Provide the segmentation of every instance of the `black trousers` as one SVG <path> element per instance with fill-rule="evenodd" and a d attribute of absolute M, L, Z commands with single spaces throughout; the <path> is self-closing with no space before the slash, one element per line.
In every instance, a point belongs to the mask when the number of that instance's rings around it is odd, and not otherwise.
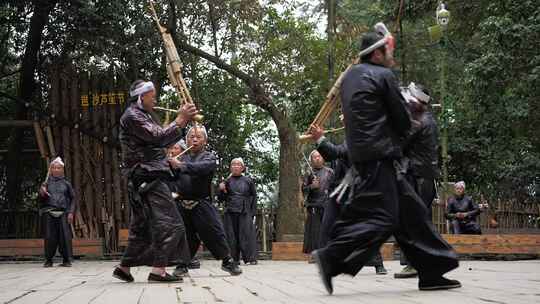
<path fill-rule="evenodd" d="M 333 199 L 331 199 L 326 207 L 325 207 L 321 226 L 320 247 L 325 247 L 329 241 L 332 237 L 332 229 L 340 214 L 340 211 L 342 206 Z M 383 260 L 380 252 L 376 252 L 376 254 L 372 258 L 365 266 L 383 266 Z"/>
<path fill-rule="evenodd" d="M 409 259 L 412 266 L 418 270 L 420 279 L 427 279 L 437 277 L 457 267 L 458 263 L 457 255 L 445 240 L 435 230 L 432 224 L 427 221 L 427 211 L 424 204 L 403 176 L 397 176 L 392 160 L 385 160 L 358 164 L 354 165 L 359 173 L 352 200 L 345 206 L 339 219 L 334 226 L 333 237 L 326 247 L 320 250 L 320 256 L 325 271 L 334 276 L 344 273 L 352 275 L 356 275 L 360 270 L 380 248 L 390 235 L 394 235 L 398 243 Z"/>
<path fill-rule="evenodd" d="M 67 219 L 67 213 L 65 213 L 59 217 L 54 217 L 47 212 L 43 214 L 44 226 L 44 236 L 45 234 L 44 243 L 45 257 L 47 261 L 51 261 L 55 257 L 57 249 L 62 256 L 64 262 L 70 262 L 72 255 L 72 234 Z"/>
<path fill-rule="evenodd" d="M 134 181 L 130 180 L 130 186 L 128 187 L 131 210 L 131 217 L 129 231 L 128 245 L 121 259 L 121 266 L 130 267 L 146 265 L 147 266 L 162 267 L 176 265 L 180 264 L 185 259 L 189 258 L 188 248 L 185 236 L 185 228 L 181 217 L 172 198 L 170 190 L 166 183 L 161 180 L 155 180 L 148 183 L 151 185 L 146 188 L 144 193 L 139 193 L 134 185 L 138 185 L 140 181 Z"/>
<path fill-rule="evenodd" d="M 247 213 L 225 212 L 224 217 L 224 222 L 225 230 L 228 242 L 232 257 L 236 262 L 240 262 L 240 253 L 245 264 L 246 263 L 257 260 L 257 247 L 255 233 L 255 228 L 253 224 L 251 214 Z"/>
<path fill-rule="evenodd" d="M 429 222 L 432 222 L 432 203 L 436 196 L 435 180 L 416 177 L 414 176 L 407 176 L 407 179 L 418 195 L 422 200 L 426 207 L 427 211 L 427 218 Z M 409 265 L 409 264 L 405 255 L 402 251 L 400 257 L 400 264 L 403 265 Z"/>
<path fill-rule="evenodd" d="M 189 262 L 195 255 L 201 244 L 201 240 L 216 259 L 221 260 L 230 255 L 230 250 L 228 246 L 226 237 L 222 222 L 216 208 L 207 200 L 200 200 L 198 205 L 191 209 L 187 209 L 178 204 L 177 205 L 184 220 L 186 228 L 187 241 L 189 245 L 190 257 Z"/>
<path fill-rule="evenodd" d="M 315 250 L 321 247 L 320 240 L 321 242 L 321 229 L 324 212 L 324 208 L 320 207 L 307 207 L 307 216 L 305 224 L 304 234 L 303 251 L 305 253 L 310 253 Z"/>
<path fill-rule="evenodd" d="M 455 219 L 450 221 L 450 223 L 452 226 L 452 230 L 454 234 L 467 234 L 478 235 L 482 234 L 480 225 L 475 221 L 463 221 Z"/>

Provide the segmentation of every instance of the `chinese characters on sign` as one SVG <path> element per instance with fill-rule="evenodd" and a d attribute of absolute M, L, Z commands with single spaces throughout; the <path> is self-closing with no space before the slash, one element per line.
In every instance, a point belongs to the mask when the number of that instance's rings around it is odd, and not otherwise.
<path fill-rule="evenodd" d="M 108 93 L 97 93 L 85 95 L 81 95 L 80 100 L 82 107 L 89 107 L 91 103 L 93 107 L 99 106 L 110 105 L 116 105 L 118 104 L 123 105 L 125 102 L 125 92 L 110 92 Z"/>

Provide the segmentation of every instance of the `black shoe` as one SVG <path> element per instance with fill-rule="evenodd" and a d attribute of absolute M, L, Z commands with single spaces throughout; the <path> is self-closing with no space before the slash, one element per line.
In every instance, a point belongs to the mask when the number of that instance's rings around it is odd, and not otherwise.
<path fill-rule="evenodd" d="M 67 261 L 68 262 L 64 262 L 58 266 L 62 267 L 72 267 L 72 266 L 71 262 Z"/>
<path fill-rule="evenodd" d="M 117 267 L 116 267 L 113 272 L 113 277 L 126 282 L 133 282 L 134 280 L 133 276 L 129 273 L 123 271 L 121 268 Z"/>
<path fill-rule="evenodd" d="M 256 260 L 252 261 L 251 261 L 246 264 L 253 265 L 258 265 L 258 261 Z"/>
<path fill-rule="evenodd" d="M 376 272 L 376 274 L 381 275 L 386 275 L 387 273 L 387 271 L 384 266 L 380 265 L 382 266 L 375 266 Z"/>
<path fill-rule="evenodd" d="M 51 261 L 46 261 L 43 266 L 43 267 L 48 268 L 53 266 L 53 262 Z"/>
<path fill-rule="evenodd" d="M 187 268 L 192 269 L 200 269 L 201 265 L 200 260 L 197 258 L 193 258 L 188 265 Z"/>
<path fill-rule="evenodd" d="M 148 277 L 148 281 L 151 282 L 183 282 L 183 278 L 179 277 L 165 273 L 165 276 L 152 273 L 150 273 Z"/>
<path fill-rule="evenodd" d="M 314 250 L 311 255 L 315 263 L 318 267 L 319 273 L 319 275 L 326 290 L 330 296 L 333 292 L 332 276 L 326 271 L 324 266 L 323 261 L 320 255 L 319 250 Z"/>
<path fill-rule="evenodd" d="M 424 280 L 420 279 L 419 284 L 419 289 L 422 290 L 441 290 L 448 289 L 457 288 L 461 287 L 461 283 L 459 282 L 460 281 L 447 279 L 442 276 L 434 279 Z"/>
<path fill-rule="evenodd" d="M 242 271 L 236 262 L 229 260 L 228 261 L 224 260 L 221 268 L 222 270 L 230 273 L 231 275 L 236 276 L 241 274 L 242 272 Z"/>
<path fill-rule="evenodd" d="M 178 266 L 177 266 L 173 273 L 173 275 L 179 277 L 186 276 L 188 273 L 188 268 L 185 266 L 180 265 Z"/>

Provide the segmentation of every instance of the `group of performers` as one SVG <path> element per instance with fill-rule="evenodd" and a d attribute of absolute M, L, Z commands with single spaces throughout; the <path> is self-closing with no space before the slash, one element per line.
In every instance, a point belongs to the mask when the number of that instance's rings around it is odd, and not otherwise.
<path fill-rule="evenodd" d="M 179 109 L 176 119 L 166 127 L 161 127 L 151 114 L 156 103 L 153 82 L 136 81 L 130 89 L 131 103 L 122 116 L 120 122 L 120 139 L 125 173 L 128 178 L 128 187 L 131 210 L 128 244 L 119 266 L 114 269 L 113 276 L 127 282 L 134 281 L 129 267 L 146 265 L 153 267 L 147 281 L 179 282 L 188 271 L 188 267 L 198 265 L 192 261 L 202 242 L 215 258 L 222 261 L 221 269 L 233 275 L 240 275 L 242 271 L 239 266 L 240 255 L 246 263 L 256 264 L 255 229 L 252 222 L 256 209 L 256 195 L 254 183 L 249 177 L 242 175 L 245 168 L 244 162 L 239 158 L 231 162 L 231 175 L 220 187 L 220 197 L 226 201 L 225 227 L 213 202 L 212 193 L 212 182 L 217 166 L 217 157 L 206 149 L 208 137 L 206 130 L 202 125 L 195 124 L 187 131 L 186 126 L 199 112 L 192 103 L 186 103 Z M 166 266 L 177 266 L 172 276 L 164 270 Z M 183 152 L 180 141 L 184 138 L 187 145 Z M 171 152 L 168 156 L 165 148 L 172 146 Z"/>
<path fill-rule="evenodd" d="M 412 83 L 402 91 L 392 70 L 394 39 L 384 26 L 363 35 L 361 40 L 360 63 L 353 66 L 344 77 L 340 88 L 341 104 L 346 135 L 344 142 L 337 145 L 325 138 L 322 126 L 312 125 L 308 130 L 318 147 L 309 155 L 311 172 L 305 177 L 303 185 L 307 215 L 304 252 L 311 253 L 327 291 L 333 293 L 332 279 L 341 274 L 356 275 L 365 265 L 374 265 L 378 274 L 386 274 L 379 252 L 381 245 L 393 235 L 402 251 L 404 270 L 395 278 L 419 276 L 419 290 L 459 288 L 461 282 L 443 277 L 445 273 L 458 267 L 457 255 L 450 246 L 435 230 L 431 222 L 431 204 L 435 196 L 435 179 L 438 174 L 438 138 L 435 120 L 429 110 L 430 96 L 426 88 Z M 202 241 L 215 258 L 222 261 L 221 269 L 235 276 L 243 273 L 239 267 L 240 257 L 247 263 L 256 264 L 255 233 L 253 223 L 257 196 L 253 180 L 242 174 L 246 166 L 241 158 L 232 159 L 229 178 L 219 185 L 219 198 L 226 201 L 224 223 L 213 203 L 211 187 L 217 164 L 216 156 L 206 149 L 208 134 L 203 126 L 195 124 L 187 131 L 188 124 L 199 112 L 192 103 L 183 104 L 171 124 L 163 128 L 151 115 L 156 102 L 156 92 L 153 83 L 137 80 L 130 87 L 130 104 L 120 119 L 120 137 L 124 173 L 128 178 L 129 201 L 131 208 L 128 245 L 119 265 L 114 269 L 113 276 L 128 283 L 134 281 L 129 268 L 142 265 L 153 266 L 147 281 L 162 282 L 179 282 L 190 268 L 198 267 L 195 255 Z M 55 168 L 39 195 L 48 200 L 52 211 L 61 211 L 58 217 L 51 216 L 47 227 L 54 236 L 47 246 L 46 266 L 52 263 L 52 256 L 59 245 L 64 258 L 64 264 L 69 265 L 69 251 L 62 240 L 70 238 L 62 233 L 73 219 L 75 200 L 72 188 Z M 64 167 L 60 160 L 52 163 L 51 168 Z M 173 274 L 166 273 L 167 266 L 177 266 Z M 331 168 L 324 166 L 325 160 L 333 162 Z"/>

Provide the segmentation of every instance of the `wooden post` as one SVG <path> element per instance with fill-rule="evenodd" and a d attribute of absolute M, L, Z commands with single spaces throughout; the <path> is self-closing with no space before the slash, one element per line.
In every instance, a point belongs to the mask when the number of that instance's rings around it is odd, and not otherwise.
<path fill-rule="evenodd" d="M 83 218 L 85 218 L 88 233 L 87 238 L 96 238 L 95 229 L 93 224 L 93 220 L 95 216 L 94 201 L 95 201 L 94 188 L 95 181 L 93 167 L 92 141 L 89 136 L 82 134 L 82 140 L 81 151 L 85 161 L 81 162 L 82 186 L 84 205 L 81 203 L 81 210 L 84 214 Z M 82 107 L 82 119 L 81 124 L 86 125 L 90 124 L 92 122 L 90 109 L 92 102 L 89 87 L 89 77 L 87 73 L 82 73 L 80 81 L 80 90 L 82 95 L 88 96 L 88 106 Z"/>
<path fill-rule="evenodd" d="M 52 128 L 51 129 L 50 125 L 47 125 L 45 129 L 47 137 L 47 139 L 51 157 L 55 157 L 56 156 L 56 152 L 54 142 Z"/>
<path fill-rule="evenodd" d="M 112 217 L 115 222 L 115 226 L 118 232 L 122 227 L 122 192 L 127 191 L 127 189 L 122 189 L 121 174 L 119 168 L 119 152 L 116 148 L 112 148 L 112 177 L 113 183 L 112 187 L 113 195 L 113 204 L 111 212 Z M 120 107 L 119 100 L 115 98 L 116 104 L 109 105 L 110 109 L 110 122 L 111 132 L 114 127 L 119 131 L 119 117 L 118 112 L 120 112 Z M 110 92 L 116 97 L 115 93 L 119 91 L 118 88 L 118 81 Z M 115 233 L 115 238 L 118 238 L 118 233 Z M 118 245 L 118 240 L 116 240 L 116 245 Z"/>
<path fill-rule="evenodd" d="M 262 234 L 263 252 L 267 252 L 267 238 L 266 231 L 267 227 L 266 220 L 265 215 L 266 217 L 265 210 L 263 207 L 262 212 L 262 225 L 261 223 L 262 229 Z"/>
<path fill-rule="evenodd" d="M 65 166 L 65 175 L 67 179 L 71 182 L 73 181 L 73 166 L 71 154 L 72 154 L 71 147 L 71 132 L 70 127 L 66 123 L 71 123 L 71 113 L 69 81 L 68 79 L 71 75 L 70 74 L 71 69 L 68 65 L 62 72 L 62 75 L 60 79 L 61 89 L 60 97 L 57 110 L 58 112 L 56 117 L 61 119 L 59 121 L 65 122 L 61 126 L 61 140 L 62 144 L 60 150 L 64 160 Z"/>
<path fill-rule="evenodd" d="M 95 203 L 95 216 L 94 221 L 96 229 L 96 236 L 102 235 L 103 225 L 102 226 L 104 220 L 102 216 L 102 211 L 104 195 L 103 178 L 103 146 L 101 140 L 92 140 L 94 165 L 93 168 L 95 180 L 95 195 L 94 199 Z M 98 134 L 102 134 L 103 130 L 102 126 L 103 120 L 103 111 L 101 104 L 101 88 L 99 79 L 101 75 L 92 75 L 92 79 L 91 83 L 92 89 L 92 93 L 97 95 L 97 105 L 93 101 L 92 116 L 92 124 L 94 131 Z"/>
<path fill-rule="evenodd" d="M 73 154 L 72 161 L 73 175 L 72 182 L 75 192 L 78 197 L 80 204 L 82 204 L 82 188 L 81 181 L 82 183 L 81 170 L 81 151 L 80 124 L 80 102 L 79 79 L 78 74 L 72 70 L 71 77 L 70 95 L 71 115 L 71 119 L 75 125 L 71 130 L 72 148 Z M 76 215 L 76 231 L 80 231 L 82 238 L 89 238 L 88 233 L 85 228 L 85 224 L 81 214 L 82 210 L 79 205 Z"/>
<path fill-rule="evenodd" d="M 52 115 L 51 116 L 49 127 L 51 132 L 48 132 L 49 142 L 50 147 L 51 151 L 51 157 L 57 157 L 57 152 L 61 152 L 61 130 L 58 124 L 55 120 L 59 117 L 61 112 L 60 105 L 61 104 L 60 99 L 61 97 L 59 93 L 61 85 L 60 78 L 60 72 L 59 70 L 61 65 L 57 62 L 52 69 L 51 85 L 51 89 L 49 102 Z M 52 138 L 56 139 L 53 143 Z"/>
<path fill-rule="evenodd" d="M 116 244 L 117 232 L 115 234 L 113 214 L 114 214 L 113 201 L 112 158 L 113 149 L 109 144 L 110 139 L 108 135 L 110 132 L 112 126 L 111 121 L 112 112 L 111 111 L 111 106 L 109 103 L 109 93 L 112 89 L 111 83 L 113 72 L 110 70 L 107 76 L 100 77 L 102 80 L 107 79 L 108 81 L 101 85 L 102 93 L 101 97 L 102 101 L 101 108 L 103 112 L 103 124 L 102 134 L 104 134 L 103 140 L 101 143 L 103 147 L 103 165 L 104 193 L 104 216 L 102 220 L 104 224 L 104 231 L 106 248 L 110 251 L 116 250 Z"/>
<path fill-rule="evenodd" d="M 43 132 L 43 131 L 38 121 L 34 121 L 33 124 L 35 134 L 38 147 L 41 157 L 45 159 L 48 162 L 49 155 L 46 146 L 45 138 Z"/>

